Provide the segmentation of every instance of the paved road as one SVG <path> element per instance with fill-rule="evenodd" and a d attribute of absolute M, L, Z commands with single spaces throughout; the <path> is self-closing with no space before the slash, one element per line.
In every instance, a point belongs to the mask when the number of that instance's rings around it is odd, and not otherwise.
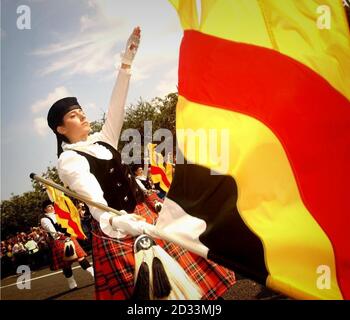
<path fill-rule="evenodd" d="M 78 288 L 74 290 L 68 290 L 67 282 L 61 271 L 55 272 L 51 271 L 47 268 L 32 272 L 30 284 L 30 289 L 18 289 L 16 284 L 17 276 L 11 276 L 1 280 L 1 300 L 94 300 L 94 286 L 93 281 L 88 273 L 82 270 L 78 263 L 73 263 L 73 273 L 78 284 Z M 237 279 L 237 283 L 224 295 L 225 300 L 241 300 L 262 299 L 266 300 L 277 299 L 284 299 L 284 297 L 268 290 L 264 287 L 248 279 L 236 275 Z M 91 255 L 88 260 L 91 262 Z"/>
<path fill-rule="evenodd" d="M 73 272 L 79 288 L 75 290 L 68 290 L 67 282 L 61 271 L 52 271 L 48 268 L 46 268 L 32 272 L 30 284 L 30 289 L 18 289 L 16 284 L 17 276 L 11 276 L 1 280 L 1 300 L 52 300 L 50 299 L 59 300 L 94 300 L 94 284 L 92 278 L 86 271 L 82 270 L 78 263 L 73 263 Z M 87 259 L 91 262 L 91 256 Z"/>

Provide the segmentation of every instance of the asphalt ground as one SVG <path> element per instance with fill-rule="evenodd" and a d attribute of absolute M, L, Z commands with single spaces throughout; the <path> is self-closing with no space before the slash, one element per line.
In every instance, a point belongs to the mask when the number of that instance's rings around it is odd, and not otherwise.
<path fill-rule="evenodd" d="M 51 271 L 48 267 L 32 272 L 30 280 L 23 284 L 30 288 L 26 289 L 24 288 L 20 289 L 17 285 L 18 276 L 14 275 L 1 280 L 0 296 L 2 300 L 94 300 L 94 283 L 91 277 L 86 271 L 82 270 L 78 263 L 74 263 L 72 267 L 74 276 L 78 285 L 78 289 L 69 290 L 66 280 L 61 271 Z M 269 290 L 265 287 L 251 280 L 236 274 L 237 282 L 227 291 L 223 297 L 226 300 L 274 300 L 287 299 L 284 296 Z M 87 258 L 91 263 L 91 255 Z"/>

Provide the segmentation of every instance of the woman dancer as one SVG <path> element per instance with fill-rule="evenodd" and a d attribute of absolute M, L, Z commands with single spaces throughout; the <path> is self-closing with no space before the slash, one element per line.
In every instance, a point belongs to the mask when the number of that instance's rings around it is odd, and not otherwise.
<path fill-rule="evenodd" d="M 132 296 L 134 285 L 134 271 L 135 265 L 133 247 L 135 236 L 142 234 L 145 222 L 152 223 L 157 219 L 157 213 L 151 201 L 144 202 L 143 193 L 138 187 L 132 174 L 128 167 L 122 164 L 121 155 L 117 150 L 117 146 L 123 122 L 125 101 L 127 94 L 130 76 L 130 69 L 140 41 L 140 28 L 136 27 L 128 40 L 117 79 L 112 94 L 105 124 L 99 132 L 89 136 L 90 126 L 83 111 L 76 98 L 72 97 L 64 98 L 54 103 L 48 114 L 48 124 L 56 135 L 58 146 L 58 172 L 61 179 L 69 188 L 93 200 L 107 205 L 125 213 L 120 216 L 89 206 L 93 219 L 92 225 L 93 233 L 92 245 L 95 276 L 96 299 L 128 299 Z M 156 241 L 177 261 L 191 278 L 202 290 L 203 294 L 202 299 L 216 299 L 235 283 L 234 273 L 187 251 L 175 245 L 161 240 Z"/>

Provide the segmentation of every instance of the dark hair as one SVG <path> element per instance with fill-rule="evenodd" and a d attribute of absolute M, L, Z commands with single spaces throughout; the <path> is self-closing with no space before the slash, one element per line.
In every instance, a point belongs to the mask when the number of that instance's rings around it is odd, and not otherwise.
<path fill-rule="evenodd" d="M 47 206 L 52 205 L 53 205 L 53 202 L 51 200 L 47 199 L 48 200 L 43 201 L 42 205 L 42 209 L 45 210 Z"/>
<path fill-rule="evenodd" d="M 143 169 L 143 167 L 140 163 L 139 165 L 132 165 L 132 167 L 131 168 L 133 173 L 135 174 L 138 169 L 141 168 Z"/>
<path fill-rule="evenodd" d="M 59 157 L 63 151 L 62 146 L 62 142 L 69 142 L 67 138 L 63 135 L 57 132 L 57 127 L 63 124 L 63 119 L 66 114 L 71 111 L 75 109 L 81 109 L 76 97 L 67 97 L 57 101 L 53 104 L 49 110 L 47 117 L 47 121 L 49 126 L 55 134 L 57 139 L 57 156 Z"/>

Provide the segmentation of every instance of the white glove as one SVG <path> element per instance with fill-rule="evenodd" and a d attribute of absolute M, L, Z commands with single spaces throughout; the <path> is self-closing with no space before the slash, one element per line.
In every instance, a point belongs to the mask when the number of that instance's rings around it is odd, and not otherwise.
<path fill-rule="evenodd" d="M 144 220 L 144 218 L 138 215 L 134 214 L 122 214 L 124 215 L 114 217 L 113 216 L 111 225 L 113 230 L 118 231 L 124 236 L 128 235 L 135 236 L 139 235 L 143 233 L 144 229 L 147 224 Z"/>
<path fill-rule="evenodd" d="M 127 42 L 125 50 L 121 55 L 121 62 L 124 64 L 131 65 L 133 60 L 135 56 L 139 45 L 140 39 L 140 35 L 141 31 L 139 27 L 134 28 L 134 29 Z"/>

